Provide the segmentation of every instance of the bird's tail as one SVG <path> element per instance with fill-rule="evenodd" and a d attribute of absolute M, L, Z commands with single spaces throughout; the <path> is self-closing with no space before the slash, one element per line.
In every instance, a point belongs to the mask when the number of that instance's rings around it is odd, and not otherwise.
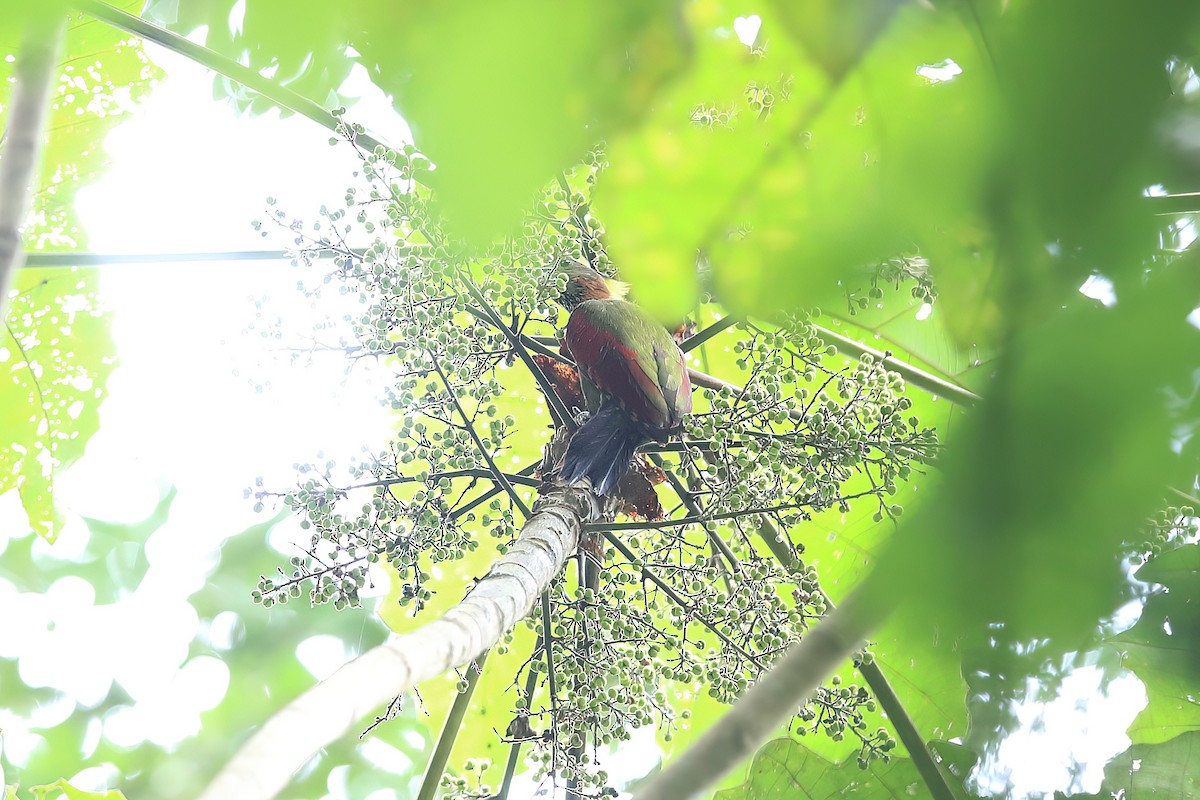
<path fill-rule="evenodd" d="M 608 495 L 628 471 L 636 448 L 646 440 L 646 436 L 620 408 L 606 403 L 596 414 L 586 421 L 574 435 L 568 445 L 560 475 L 565 482 L 572 484 L 586 476 L 591 480 L 594 492 L 598 495 Z"/>

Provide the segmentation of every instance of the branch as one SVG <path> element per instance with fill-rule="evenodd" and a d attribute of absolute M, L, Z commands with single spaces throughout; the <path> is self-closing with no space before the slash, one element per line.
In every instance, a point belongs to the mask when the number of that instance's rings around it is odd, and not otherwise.
<path fill-rule="evenodd" d="M 723 318 L 702 331 L 684 341 L 680 345 L 680 349 L 685 353 L 702 345 L 721 332 L 734 325 L 739 321 L 737 317 L 730 315 Z"/>
<path fill-rule="evenodd" d="M 682 800 L 699 794 L 752 754 L 757 747 L 811 697 L 824 678 L 861 647 L 869 630 L 881 621 L 883 608 L 867 609 L 858 590 L 840 608 L 828 615 L 743 695 L 729 711 L 697 741 L 633 794 L 634 800 Z"/>
<path fill-rule="evenodd" d="M 399 635 L 357 657 L 275 714 L 247 741 L 201 795 L 200 800 L 223 800 L 232 796 L 244 800 L 269 800 L 287 784 L 292 773 L 306 762 L 314 752 L 340 738 L 353 724 L 389 699 L 410 689 L 420 682 L 472 661 L 527 615 L 536 600 L 562 568 L 567 557 L 576 550 L 581 527 L 601 513 L 595 497 L 586 489 L 555 487 L 540 497 L 511 550 L 496 561 L 463 601 L 436 620 L 412 632 Z"/>
<path fill-rule="evenodd" d="M 473 663 L 467 666 L 466 689 L 457 694 L 440 733 L 417 796 L 417 800 L 433 800 L 436 794 L 463 720 L 470 705 L 472 696 L 482 674 L 489 652 L 485 651 Z"/>
<path fill-rule="evenodd" d="M 425 479 L 402 475 L 344 487 L 337 490 L 342 493 L 367 488 L 375 488 L 409 483 L 424 482 L 435 482 L 441 478 L 452 478 L 468 477 L 486 479 L 498 482 L 497 474 L 490 469 L 469 468 L 429 474 Z M 538 488 L 543 484 L 540 480 L 523 474 L 501 472 L 505 480 L 512 484 Z M 264 492 L 260 492 L 255 495 L 260 496 L 268 494 Z"/>
<path fill-rule="evenodd" d="M 73 5 L 88 15 L 145 40 L 151 41 L 192 60 L 212 71 L 257 92 L 278 106 L 314 121 L 333 132 L 339 133 L 339 120 L 328 110 L 309 99 L 264 77 L 258 72 L 227 57 L 134 15 L 97 0 L 72 0 Z M 366 133 L 357 133 L 354 137 L 372 150 L 378 147 L 389 148 Z"/>
<path fill-rule="evenodd" d="M 954 794 L 946 782 L 944 775 L 938 768 L 924 740 L 876 661 L 862 661 L 857 668 L 879 702 L 887 718 L 894 728 L 935 800 L 954 800 Z M 799 564 L 799 560 L 773 521 L 767 517 L 759 517 L 755 529 L 783 567 L 791 571 Z M 828 609 L 836 608 L 825 592 L 819 589 Z"/>
<path fill-rule="evenodd" d="M 551 415 L 558 426 L 564 426 L 573 431 L 576 427 L 573 419 L 550 382 L 529 355 L 520 336 L 501 321 L 474 283 L 468 279 L 462 277 L 461 281 L 476 302 L 480 305 L 479 309 L 467 307 L 468 312 L 491 325 L 501 332 L 509 342 L 512 348 L 532 375 L 544 394 Z"/>
<path fill-rule="evenodd" d="M 870 354 L 883 364 L 888 369 L 899 373 L 907 383 L 963 406 L 972 406 L 978 404 L 982 398 L 974 393 L 949 381 L 897 359 L 889 353 L 871 348 L 850 338 L 814 324 L 815 331 L 822 340 L 837 347 L 840 351 L 858 355 Z"/>
<path fill-rule="evenodd" d="M 27 213 L 47 112 L 50 105 L 54 74 L 65 28 L 65 17 L 55 3 L 29 13 L 22 36 L 8 121 L 3 157 L 0 161 L 0 319 L 14 273 L 23 265 L 20 228 Z"/>
<path fill-rule="evenodd" d="M 480 454 L 485 460 L 492 475 L 510 497 L 515 505 L 527 519 L 530 514 L 529 508 L 515 491 L 507 479 L 505 473 L 498 468 L 490 452 L 484 445 L 474 427 L 458 399 L 457 393 L 442 369 L 438 360 L 432 351 L 426 351 L 450 398 L 455 409 L 462 420 L 467 431 Z"/>

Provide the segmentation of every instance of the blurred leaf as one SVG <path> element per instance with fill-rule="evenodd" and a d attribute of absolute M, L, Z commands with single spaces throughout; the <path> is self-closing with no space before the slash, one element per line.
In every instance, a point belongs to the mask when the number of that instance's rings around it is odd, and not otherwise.
<path fill-rule="evenodd" d="M 685 77 L 659 96 L 644 125 L 635 133 L 613 140 L 609 149 L 610 167 L 599 176 L 593 206 L 607 228 L 606 246 L 624 278 L 637 287 L 639 302 L 661 318 L 677 320 L 693 308 L 697 294 L 695 283 L 697 251 L 715 232 L 723 236 L 740 193 L 750 187 L 770 149 L 785 146 L 811 100 L 819 95 L 827 81 L 785 38 L 774 34 L 768 18 L 757 40 L 769 43 L 753 52 L 736 38 L 729 27 L 738 13 L 733 3 L 705 0 L 687 7 L 688 25 L 698 32 L 693 63 Z"/>
<path fill-rule="evenodd" d="M 243 64 L 328 109 L 353 103 L 354 99 L 339 92 L 356 63 L 347 53 L 348 35 L 353 18 L 338 4 L 327 2 L 296 2 L 292 0 L 254 0 L 240 3 L 233 0 L 149 0 L 142 13 L 147 19 L 189 37 L 203 27 L 206 32 L 203 45 Z M 279 107 L 261 95 L 232 80 L 217 75 L 215 84 L 216 96 L 228 98 L 238 110 L 252 114 L 261 114 Z M 285 109 L 278 109 L 283 117 L 291 113 Z"/>
<path fill-rule="evenodd" d="M 17 275 L 17 293 L 6 308 L 6 328 L 0 332 L 0 364 L 4 364 L 8 380 L 0 379 L 0 419 L 4 445 L 0 450 L 0 492 L 17 486 L 34 531 L 52 541 L 64 522 L 54 503 L 54 473 L 82 455 L 88 439 L 99 425 L 98 409 L 105 394 L 105 383 L 114 365 L 108 320 L 94 292 L 95 273 L 24 270 Z"/>
<path fill-rule="evenodd" d="M 520 0 L 500 5 L 479 0 L 448 4 L 396 3 L 389 0 L 359 0 L 339 5 L 320 1 L 303 4 L 271 0 L 241 4 L 225 0 L 161 0 L 148 6 L 147 15 L 184 33 L 208 25 L 207 47 L 246 64 L 330 110 L 345 100 L 339 93 L 355 58 L 365 66 L 372 81 L 391 96 L 415 134 L 418 145 L 438 166 L 427 178 L 455 231 L 476 244 L 486 243 L 515 224 L 539 187 L 583 158 L 597 142 L 640 121 L 657 92 L 688 63 L 688 43 L 676 0 L 624 1 L 599 4 L 564 4 L 541 0 Z M 270 102 L 218 76 L 219 93 L 232 96 L 241 108 L 260 113 Z"/>
<path fill-rule="evenodd" d="M 1076 798 L 1094 798 L 1100 800 L 1116 797 L 1137 798 L 1152 795 L 1160 800 L 1183 800 L 1200 795 L 1200 732 L 1189 732 L 1159 744 L 1135 744 L 1111 761 L 1105 768 L 1105 778 L 1100 790 L 1093 795 L 1072 795 Z M 1063 793 L 1056 793 L 1056 798 L 1063 798 Z"/>
<path fill-rule="evenodd" d="M 1162 488 L 1176 469 L 1164 388 L 1190 379 L 1191 365 L 1200 357 L 1200 333 L 1184 320 L 1195 296 L 1194 278 L 1182 264 L 1157 274 L 1148 286 L 1117 287 L 1120 300 L 1114 308 L 1098 308 L 1078 295 L 1068 298 L 1063 311 L 1042 325 L 1022 330 L 997 366 L 998 376 L 987 389 L 985 400 L 939 462 L 945 477 L 935 500 L 924 507 L 894 541 L 893 557 L 882 575 L 891 594 L 911 596 L 910 586 L 922 586 L 921 599 L 910 611 L 945 636 L 967 636 L 975 647 L 992 637 L 1011 643 L 1045 639 L 1059 652 L 1082 649 L 1097 635 L 1098 621 L 1114 612 L 1126 584 L 1121 565 L 1127 540 L 1160 501 Z M 991 650 L 1001 658 L 1006 647 Z"/>
<path fill-rule="evenodd" d="M 1096 793 L 1074 793 L 1069 796 L 1075 800 L 1110 800 L 1114 798 L 1128 798 L 1132 800 L 1150 796 L 1163 800 L 1183 800 L 1197 796 L 1200 787 L 1200 732 L 1192 731 L 1158 744 L 1135 744 L 1109 761 L 1104 769 L 1104 780 Z M 966 781 L 979 759 L 978 754 L 968 747 L 944 741 L 934 741 L 929 745 L 939 759 L 942 770 L 955 781 L 952 785 L 959 797 L 975 799 L 981 796 L 965 787 Z M 1059 790 L 1052 795 L 1057 800 L 1065 800 L 1068 796 Z"/>
<path fill-rule="evenodd" d="M 849 71 L 863 54 L 868 51 L 873 40 L 886 26 L 894 12 L 904 4 L 904 0 L 853 0 L 849 2 L 835 2 L 829 0 L 802 3 L 772 2 L 773 9 L 782 21 L 784 27 L 836 81 Z"/>
<path fill-rule="evenodd" d="M 974 45 L 953 15 L 914 6 L 904 9 L 846 79 L 811 104 L 817 115 L 803 122 L 802 146 L 778 149 L 772 162 L 763 164 L 753 191 L 747 192 L 733 218 L 745 228 L 712 243 L 712 256 L 720 298 L 735 308 L 757 312 L 813 304 L 833 306 L 841 300 L 838 284 L 853 285 L 853 274 L 866 265 L 927 245 L 935 277 L 959 266 L 959 255 L 931 245 L 972 230 L 986 185 L 983 179 L 990 161 L 992 113 L 987 71 L 974 68 Z M 964 65 L 962 76 L 936 83 L 917 72 L 952 57 Z"/>
<path fill-rule="evenodd" d="M 1040 227 L 1067 251 L 1082 247 L 1088 261 L 1079 267 L 1110 273 L 1137 271 L 1141 256 L 1156 246 L 1157 221 L 1137 208 L 1145 187 L 1164 181 L 1163 149 L 1155 134 L 1171 92 L 1165 67 L 1170 59 L 1190 50 L 1186 37 L 1200 15 L 1200 6 L 1188 0 L 1169 0 L 1146 6 L 1111 0 L 1065 0 L 1053 3 L 1024 2 L 1000 18 L 996 36 L 996 67 L 1005 95 L 1012 149 L 1007 178 L 1020 180 L 1033 196 Z M 1078 269 L 1070 280 L 1083 282 Z"/>
<path fill-rule="evenodd" d="M 29 787 L 28 791 L 37 800 L 99 800 L 125 800 L 125 796 L 122 792 L 115 790 L 96 793 L 77 789 L 72 786 L 64 779 L 60 779 L 50 784 Z M 7 793 L 6 798 L 10 797 L 15 800 L 19 800 L 19 796 L 16 791 L 16 787 L 6 787 Z"/>
<path fill-rule="evenodd" d="M 1192 544 L 1156 556 L 1138 570 L 1136 576 L 1139 580 L 1162 584 L 1163 589 L 1149 597 L 1136 626 L 1110 639 L 1124 656 L 1124 665 L 1135 672 L 1145 685 L 1149 702 L 1130 728 L 1130 736 L 1138 743 L 1163 742 L 1183 728 L 1200 728 L 1200 700 L 1195 692 L 1200 678 L 1200 545 Z"/>
<path fill-rule="evenodd" d="M 790 739 L 777 739 L 767 743 L 755 754 L 746 782 L 741 786 L 717 792 L 713 800 L 781 800 L 795 798 L 823 798 L 835 796 L 857 800 L 888 799 L 911 796 L 922 789 L 924 785 L 916 769 L 908 759 L 894 758 L 887 764 L 872 760 L 866 771 L 849 759 L 837 764 L 816 755 L 803 745 Z"/>
<path fill-rule="evenodd" d="M 593 145 L 642 119 L 660 88 L 688 62 L 688 45 L 675 0 L 627 0 L 597 4 L 564 4 L 547 0 L 522 0 L 501 4 L 478 0 L 449 4 L 409 4 L 364 0 L 357 5 L 367 33 L 353 41 L 377 84 L 395 97 L 398 108 L 412 127 L 418 144 L 436 163 L 438 198 L 455 230 L 476 242 L 484 242 L 515 224 L 539 187 L 581 159 Z"/>

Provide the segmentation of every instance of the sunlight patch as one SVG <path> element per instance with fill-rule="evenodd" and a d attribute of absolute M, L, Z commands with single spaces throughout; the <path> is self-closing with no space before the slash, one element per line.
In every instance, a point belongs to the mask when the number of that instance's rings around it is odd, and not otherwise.
<path fill-rule="evenodd" d="M 925 78 L 932 84 L 944 83 L 963 73 L 962 67 L 948 57 L 939 63 L 923 65 L 917 68 L 916 73 Z"/>
<path fill-rule="evenodd" d="M 762 25 L 762 20 L 760 16 L 756 14 L 744 17 L 737 17 L 733 24 L 734 31 L 740 41 L 748 47 L 753 47 L 756 41 Z"/>

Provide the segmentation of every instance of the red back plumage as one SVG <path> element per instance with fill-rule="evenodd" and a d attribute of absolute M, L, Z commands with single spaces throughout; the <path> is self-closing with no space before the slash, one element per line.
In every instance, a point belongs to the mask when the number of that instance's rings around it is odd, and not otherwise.
<path fill-rule="evenodd" d="M 612 397 L 633 419 L 653 432 L 663 432 L 676 428 L 691 409 L 691 389 L 683 354 L 665 329 L 637 306 L 620 299 L 586 300 L 572 312 L 565 333 L 565 339 L 581 371 L 604 393 Z"/>

